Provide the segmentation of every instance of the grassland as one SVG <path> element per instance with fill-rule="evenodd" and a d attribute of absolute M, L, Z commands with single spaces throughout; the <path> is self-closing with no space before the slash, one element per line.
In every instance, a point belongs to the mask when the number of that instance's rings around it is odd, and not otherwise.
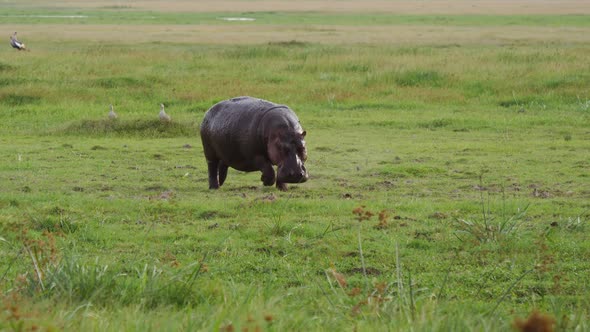
<path fill-rule="evenodd" d="M 272 11 L 277 12 L 295 12 L 308 13 L 312 12 L 335 13 L 381 13 L 411 15 L 432 14 L 455 15 L 459 14 L 514 15 L 533 15 L 554 14 L 565 15 L 590 13 L 590 3 L 573 0 L 555 0 L 551 1 L 521 0 L 507 1 L 481 0 L 476 2 L 469 0 L 425 0 L 418 2 L 410 0 L 369 0 L 360 2 L 355 0 L 304 0 L 295 2 L 286 0 L 202 0 L 197 2 L 189 0 L 154 1 L 146 0 L 88 0 L 62 0 L 49 2 L 42 0 L 4 0 L 3 5 L 9 8 L 16 9 L 25 8 L 34 10 L 43 9 L 68 9 L 87 10 L 100 9 L 163 12 L 191 12 L 195 13 L 222 12 L 243 13 Z"/>
<path fill-rule="evenodd" d="M 590 331 L 590 242 L 588 236 L 590 213 L 590 72 L 587 16 L 445 16 L 425 14 L 414 16 L 306 12 L 248 13 L 256 22 L 224 22 L 215 18 L 236 14 L 151 12 L 157 22 L 148 22 L 142 10 L 25 7 L 1 8 L 1 15 L 79 14 L 94 17 L 87 21 L 63 18 L 0 18 L 0 26 L 7 31 L 17 30 L 32 51 L 22 52 L 0 48 L 0 286 L 1 297 L 0 330 L 130 331 L 169 330 L 330 330 L 501 331 L 510 329 L 515 319 L 537 310 L 554 318 L 556 330 Z M 308 133 L 310 181 L 284 193 L 260 185 L 260 174 L 230 171 L 226 184 L 217 192 L 207 190 L 205 165 L 197 129 L 204 113 L 214 102 L 239 95 L 252 95 L 292 106 Z M 157 122 L 158 105 L 164 102 L 174 121 L 167 125 Z M 120 119 L 107 121 L 108 105 L 113 103 Z M 235 40 L 214 40 L 225 32 Z M 393 30 L 410 34 L 400 41 Z"/>

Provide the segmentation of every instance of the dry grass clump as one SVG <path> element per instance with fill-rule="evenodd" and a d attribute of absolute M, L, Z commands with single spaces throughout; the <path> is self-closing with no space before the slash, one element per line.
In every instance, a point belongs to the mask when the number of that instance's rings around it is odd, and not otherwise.
<path fill-rule="evenodd" d="M 541 313 L 535 310 L 531 313 L 527 319 L 522 319 L 519 317 L 516 318 L 513 323 L 513 327 L 517 330 L 523 332 L 550 332 L 554 331 L 555 319 L 552 317 Z"/>

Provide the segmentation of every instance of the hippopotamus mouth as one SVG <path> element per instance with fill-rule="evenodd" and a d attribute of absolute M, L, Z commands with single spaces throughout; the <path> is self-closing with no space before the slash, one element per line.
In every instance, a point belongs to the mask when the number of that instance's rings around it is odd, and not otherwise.
<path fill-rule="evenodd" d="M 299 167 L 290 168 L 281 164 L 278 168 L 278 172 L 277 181 L 284 183 L 303 183 L 307 181 L 309 177 L 308 173 L 304 165 L 302 163 Z"/>

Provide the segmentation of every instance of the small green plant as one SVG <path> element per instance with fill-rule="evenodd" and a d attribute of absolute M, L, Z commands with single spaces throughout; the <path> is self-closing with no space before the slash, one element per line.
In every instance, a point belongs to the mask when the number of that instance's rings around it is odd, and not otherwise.
<path fill-rule="evenodd" d="M 577 215 L 579 216 L 573 218 L 569 218 L 564 222 L 564 226 L 563 226 L 566 230 L 574 232 L 583 232 L 586 230 L 587 226 L 587 222 L 583 220 L 582 221 L 581 215 Z M 557 225 L 557 222 L 554 223 Z"/>
<path fill-rule="evenodd" d="M 587 99 L 583 100 L 578 97 L 578 101 L 579 109 L 583 111 L 586 111 L 590 109 L 590 99 Z"/>
<path fill-rule="evenodd" d="M 53 216 L 37 217 L 33 217 L 32 220 L 34 228 L 41 231 L 54 232 L 61 232 L 67 234 L 76 232 L 78 229 L 78 224 L 74 222 L 70 216 L 65 216 L 61 215 L 58 217 Z"/>
<path fill-rule="evenodd" d="M 462 219 L 460 218 L 455 219 L 455 226 L 456 228 L 455 235 L 459 240 L 464 241 L 469 239 L 474 240 L 477 244 L 481 244 L 491 242 L 498 242 L 502 241 L 515 232 L 526 214 L 529 206 L 528 204 L 523 208 L 518 208 L 515 213 L 508 214 L 506 210 L 506 196 L 502 196 L 503 206 L 500 215 L 496 216 L 491 210 L 489 199 L 487 205 L 484 199 L 482 191 L 480 199 L 481 205 L 481 219 L 475 220 Z M 483 184 L 480 183 L 480 188 L 483 188 Z"/>
<path fill-rule="evenodd" d="M 287 234 L 289 230 L 289 229 L 288 225 L 286 225 L 281 215 L 274 215 L 272 218 L 272 226 L 270 226 L 270 230 L 272 235 L 279 236 L 283 236 Z"/>

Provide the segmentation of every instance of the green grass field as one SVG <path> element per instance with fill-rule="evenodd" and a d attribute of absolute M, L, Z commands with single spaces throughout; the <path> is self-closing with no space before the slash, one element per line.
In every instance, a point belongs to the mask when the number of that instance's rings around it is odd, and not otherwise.
<path fill-rule="evenodd" d="M 249 29 L 249 22 L 222 22 L 218 17 L 235 17 L 236 13 L 148 13 L 126 8 L 96 10 L 0 8 L 0 25 L 7 36 L 16 29 L 32 51 L 19 53 L 3 43 L 0 56 L 0 331 L 289 331 L 314 330 L 374 331 L 505 331 L 535 310 L 553 319 L 555 331 L 590 331 L 590 66 L 589 19 L 587 15 L 492 16 L 390 15 L 302 12 L 254 12 L 241 15 L 255 18 L 254 27 L 273 33 L 253 38 L 244 30 L 241 43 L 212 43 L 200 38 L 198 21 L 218 29 Z M 262 186 L 259 173 L 229 172 L 227 182 L 219 191 L 208 191 L 206 166 L 197 129 L 206 110 L 217 101 L 245 94 L 289 105 L 298 115 L 307 134 L 309 181 L 284 192 Z M 469 41 L 361 43 L 329 42 L 332 30 L 374 26 L 386 29 L 463 29 L 476 36 Z M 68 31 L 88 24 L 98 36 L 115 25 L 121 37 L 113 42 L 68 38 Z M 508 31 L 517 27 L 536 37 L 499 42 L 486 34 L 490 31 Z M 144 28 L 161 30 L 161 41 L 137 42 L 124 31 Z M 182 40 L 169 41 L 166 28 L 195 24 Z M 10 15 L 88 15 L 89 19 L 14 17 Z M 165 103 L 173 123 L 161 124 L 157 118 L 160 103 Z M 27 31 L 53 30 L 50 38 L 40 38 Z M 120 118 L 108 121 L 109 104 L 113 104 Z M 543 36 L 547 28 L 574 30 Z"/>

